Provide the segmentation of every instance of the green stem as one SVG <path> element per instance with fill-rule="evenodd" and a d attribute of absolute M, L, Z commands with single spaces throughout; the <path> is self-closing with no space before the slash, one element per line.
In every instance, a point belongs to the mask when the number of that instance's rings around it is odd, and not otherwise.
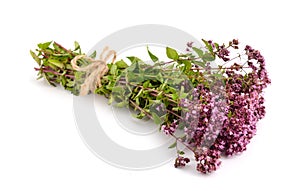
<path fill-rule="evenodd" d="M 56 42 L 53 43 L 65 51 L 73 56 L 75 56 L 75 54 L 71 51 L 67 49 L 58 43 Z"/>
<path fill-rule="evenodd" d="M 151 119 L 153 120 L 153 117 L 150 115 L 152 114 L 150 114 L 136 104 L 134 101 L 130 100 L 129 101 L 131 104 L 133 106 L 145 114 Z"/>
<path fill-rule="evenodd" d="M 196 154 L 195 151 L 195 149 L 194 149 L 185 143 L 186 142 L 181 141 L 181 139 L 180 138 L 175 136 L 174 134 L 170 134 L 172 137 L 176 139 L 176 141 L 178 141 L 191 151 L 195 154 Z"/>
<path fill-rule="evenodd" d="M 167 109 L 167 113 L 168 112 L 174 115 L 180 119 L 184 119 L 183 118 L 174 112 L 170 110 Z"/>
<path fill-rule="evenodd" d="M 74 75 L 68 74 L 64 74 L 64 75 L 56 71 L 50 69 L 42 68 L 33 68 L 37 71 L 41 71 L 47 73 L 51 73 L 55 75 L 64 76 L 69 77 L 69 78 L 73 79 L 76 77 Z"/>

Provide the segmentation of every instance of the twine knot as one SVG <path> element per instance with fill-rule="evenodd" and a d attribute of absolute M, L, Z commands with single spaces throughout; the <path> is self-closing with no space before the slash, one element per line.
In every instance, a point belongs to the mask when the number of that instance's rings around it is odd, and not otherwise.
<path fill-rule="evenodd" d="M 84 82 L 81 86 L 80 91 L 80 96 L 88 95 L 89 91 L 90 91 L 94 92 L 97 87 L 101 87 L 101 78 L 107 73 L 109 69 L 107 65 L 107 62 L 110 57 L 113 56 L 113 58 L 112 62 L 113 64 L 116 58 L 116 51 L 112 50 L 109 50 L 109 47 L 105 47 L 100 55 L 100 59 L 98 60 L 93 59 L 85 55 L 78 55 L 71 60 L 71 64 L 74 70 L 79 71 L 86 72 L 86 77 Z M 87 66 L 83 67 L 79 67 L 76 62 L 80 59 L 84 59 L 90 62 L 91 63 Z M 104 54 L 106 54 L 105 58 Z"/>

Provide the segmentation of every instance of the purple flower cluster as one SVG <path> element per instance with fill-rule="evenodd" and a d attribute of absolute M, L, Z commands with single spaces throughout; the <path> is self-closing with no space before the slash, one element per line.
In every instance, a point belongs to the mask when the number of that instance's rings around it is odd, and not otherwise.
<path fill-rule="evenodd" d="M 167 135 L 169 135 L 175 133 L 175 132 L 178 127 L 177 120 L 175 120 L 170 124 L 163 124 L 161 127 L 161 131 L 162 131 Z"/>
<path fill-rule="evenodd" d="M 176 168 L 187 166 L 185 165 L 190 162 L 190 159 L 185 157 L 179 156 L 178 156 L 175 161 L 174 166 Z"/>
<path fill-rule="evenodd" d="M 185 108 L 182 114 L 183 119 L 179 121 L 184 127 L 186 138 L 186 142 L 192 147 L 201 147 L 205 146 L 207 147 L 212 145 L 218 136 L 219 132 L 223 127 L 223 122 L 226 118 L 226 114 L 228 107 L 222 95 L 215 92 L 210 91 L 210 89 L 201 84 L 196 87 L 193 91 L 193 95 L 191 99 L 186 98 L 181 100 L 181 107 Z"/>
<path fill-rule="evenodd" d="M 263 94 L 263 89 L 270 83 L 270 79 L 268 77 L 265 66 L 265 60 L 259 51 L 253 49 L 249 46 L 246 46 L 245 50 L 248 57 L 248 66 L 253 70 L 244 76 L 237 71 L 234 67 L 226 71 L 227 77 L 226 84 L 227 102 L 229 106 L 227 117 L 223 125 L 224 127 L 221 131 L 213 147 L 213 148 L 225 153 L 227 155 L 231 155 L 243 152 L 253 136 L 256 134 L 256 123 L 265 116 L 265 110 Z M 256 62 L 257 67 L 252 63 Z"/>
<path fill-rule="evenodd" d="M 216 170 L 221 164 L 220 158 L 222 154 L 228 156 L 240 153 L 246 150 L 247 145 L 256 133 L 257 122 L 265 116 L 265 111 L 263 91 L 271 82 L 268 77 L 265 65 L 265 59 L 258 51 L 247 45 L 244 50 L 244 54 L 247 58 L 247 63 L 236 63 L 224 70 L 222 83 L 214 86 L 207 86 L 200 84 L 193 89 L 191 97 L 180 100 L 180 106 L 182 109 L 181 119 L 169 125 L 163 125 L 162 130 L 167 134 L 173 134 L 179 126 L 183 126 L 185 136 L 184 143 L 188 148 L 194 152 L 197 163 L 197 170 L 202 173 L 209 173 Z M 223 45 L 216 50 L 216 55 L 225 61 L 230 60 L 230 51 Z M 187 162 L 185 157 L 176 158 L 175 167 L 184 166 Z M 229 46 L 237 50 L 238 41 L 233 39 Z M 252 70 L 246 74 L 241 72 L 244 66 Z M 209 71 L 208 74 L 213 74 Z"/>
<path fill-rule="evenodd" d="M 226 100 L 223 95 L 226 90 L 221 87 L 219 88 L 220 92 L 212 91 L 208 88 L 203 85 L 199 85 L 193 90 L 191 99 L 182 99 L 181 106 L 185 109 L 182 113 L 183 119 L 179 121 L 184 125 L 185 139 L 185 143 L 194 151 L 195 155 L 195 159 L 198 163 L 197 166 L 197 170 L 203 173 L 207 173 L 211 172 L 215 170 L 220 166 L 221 162 L 219 159 L 222 152 L 212 147 L 218 137 L 220 132 L 224 127 L 223 125 L 225 120 L 227 119 L 228 107 Z"/>
<path fill-rule="evenodd" d="M 218 168 L 221 164 L 220 157 L 220 152 L 216 150 L 206 149 L 208 148 L 203 148 L 203 150 L 199 155 L 197 154 L 195 155 L 195 159 L 198 163 L 197 164 L 197 171 L 198 171 L 205 174 L 209 173 L 218 169 Z"/>
<path fill-rule="evenodd" d="M 220 46 L 218 51 L 217 54 L 218 57 L 225 61 L 225 62 L 230 60 L 229 56 L 230 52 L 227 48 L 226 49 L 224 45 L 223 45 L 221 46 Z"/>

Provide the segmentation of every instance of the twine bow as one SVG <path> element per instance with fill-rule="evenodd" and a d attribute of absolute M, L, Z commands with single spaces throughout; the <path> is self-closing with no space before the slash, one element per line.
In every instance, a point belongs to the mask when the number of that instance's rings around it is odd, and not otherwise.
<path fill-rule="evenodd" d="M 90 91 L 94 92 L 97 87 L 101 87 L 101 78 L 107 73 L 109 69 L 107 65 L 107 61 L 113 54 L 113 58 L 112 63 L 115 61 L 116 57 L 116 52 L 113 50 L 109 50 L 109 47 L 105 47 L 100 55 L 100 59 L 98 60 L 93 59 L 84 55 L 78 55 L 71 60 L 71 64 L 74 70 L 79 71 L 86 72 L 86 78 L 84 82 L 81 86 L 80 92 L 80 96 L 88 95 L 89 91 Z M 77 61 L 83 58 L 91 63 L 89 65 L 84 67 L 80 67 L 77 65 Z M 106 56 L 104 57 L 105 52 Z"/>

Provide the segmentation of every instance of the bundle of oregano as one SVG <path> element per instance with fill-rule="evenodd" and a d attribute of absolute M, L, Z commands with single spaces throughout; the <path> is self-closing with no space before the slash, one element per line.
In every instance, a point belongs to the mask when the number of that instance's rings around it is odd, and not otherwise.
<path fill-rule="evenodd" d="M 99 61 L 96 57 L 96 52 L 87 56 L 81 52 L 81 49 L 77 41 L 73 50 L 67 49 L 55 42 L 40 43 L 35 51 L 30 51 L 31 55 L 38 65 L 35 69 L 38 73 L 38 79 L 43 78 L 53 86 L 60 85 L 75 95 L 84 95 L 90 91 L 95 94 L 103 95 L 108 99 L 108 103 L 120 107 L 130 107 L 138 111 L 135 117 L 140 119 L 151 118 L 166 135 L 175 137 L 175 142 L 169 148 L 176 148 L 178 155 L 174 163 L 175 168 L 184 166 L 191 161 L 183 151 L 178 149 L 177 145 L 178 141 L 192 152 L 197 163 L 196 169 L 203 173 L 208 173 L 217 169 L 221 163 L 220 158 L 222 154 L 228 156 L 245 151 L 247 145 L 255 134 L 257 121 L 264 117 L 265 113 L 263 90 L 270 82 L 266 70 L 264 57 L 259 52 L 248 45 L 240 50 L 238 40 L 234 39 L 227 44 L 220 44 L 210 41 L 203 40 L 204 47 L 194 47 L 192 43 L 187 43 L 187 53 L 179 53 L 174 49 L 166 46 L 166 55 L 171 60 L 165 61 L 161 60 L 146 47 L 153 64 L 148 64 L 139 58 L 133 56 L 127 57 L 131 63 L 127 63 L 123 60 L 115 61 L 116 52 L 106 49 L 102 52 Z M 113 60 L 107 64 L 110 56 L 114 56 Z M 215 61 L 219 62 L 216 66 L 211 65 Z"/>

